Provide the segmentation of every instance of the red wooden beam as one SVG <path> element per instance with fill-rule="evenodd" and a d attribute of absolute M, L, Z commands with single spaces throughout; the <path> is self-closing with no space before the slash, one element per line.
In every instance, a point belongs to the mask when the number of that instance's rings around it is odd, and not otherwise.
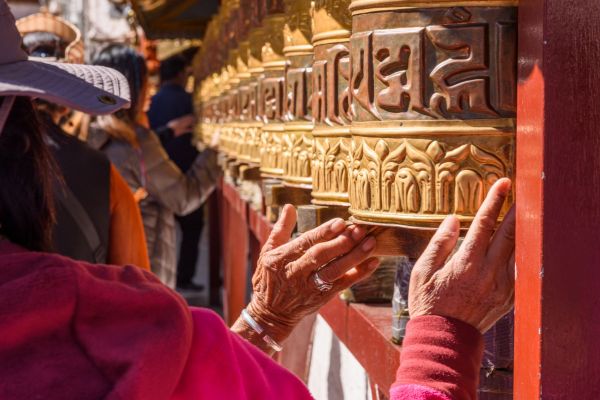
<path fill-rule="evenodd" d="M 514 399 L 600 399 L 600 311 L 600 247 L 597 242 L 600 223 L 600 70 L 600 2 L 584 0 L 522 0 L 519 12 L 519 66 L 517 156 L 517 279 L 516 284 L 515 365 Z"/>
<path fill-rule="evenodd" d="M 394 381 L 399 362 L 401 347 L 391 343 L 392 311 L 390 306 L 370 304 L 348 304 L 336 296 L 320 310 L 320 314 L 328 323 L 337 337 L 341 340 L 367 372 L 372 383 L 381 393 L 387 394 Z"/>

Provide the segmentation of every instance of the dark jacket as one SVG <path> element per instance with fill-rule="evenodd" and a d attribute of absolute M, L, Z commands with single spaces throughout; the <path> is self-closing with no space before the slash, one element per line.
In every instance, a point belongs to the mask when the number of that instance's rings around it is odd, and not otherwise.
<path fill-rule="evenodd" d="M 136 148 L 127 142 L 110 138 L 106 133 L 94 126 L 90 129 L 89 141 L 94 147 L 103 151 L 118 169 L 133 191 L 144 188 L 149 195 L 139 203 L 142 213 L 152 270 L 164 283 L 171 287 L 175 287 L 176 269 L 176 244 L 174 215 L 186 215 L 198 208 L 213 191 L 218 177 L 218 171 L 215 152 L 211 150 L 201 152 L 187 173 L 183 173 L 169 158 L 155 133 L 142 127 L 136 127 L 136 136 L 140 148 Z"/>
<path fill-rule="evenodd" d="M 65 133 L 48 119 L 45 124 L 49 145 L 63 177 L 63 182 L 57 180 L 55 188 L 56 222 L 53 231 L 53 250 L 62 255 L 75 259 L 95 263 L 107 263 L 110 222 L 110 163 L 106 156 L 100 152 L 91 148 L 80 140 Z"/>
<path fill-rule="evenodd" d="M 193 113 L 193 104 L 192 97 L 182 86 L 175 84 L 169 83 L 161 86 L 160 90 L 152 97 L 151 104 L 147 114 L 150 124 L 151 129 L 159 133 L 160 140 L 168 155 L 182 171 L 186 171 L 190 168 L 198 154 L 196 147 L 192 145 L 193 134 L 190 132 L 177 137 L 170 134 L 168 129 L 163 129 L 170 121 Z"/>

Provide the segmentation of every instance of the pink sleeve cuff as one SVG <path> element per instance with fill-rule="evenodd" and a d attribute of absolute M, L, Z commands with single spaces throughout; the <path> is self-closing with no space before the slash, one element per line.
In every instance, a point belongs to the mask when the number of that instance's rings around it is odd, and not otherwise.
<path fill-rule="evenodd" d="M 391 392 L 393 400 L 402 400 L 411 398 L 422 399 L 415 396 L 404 396 L 404 390 L 415 390 L 415 386 L 425 387 L 441 393 L 445 397 L 421 397 L 425 399 L 440 399 L 475 400 L 481 362 L 483 354 L 483 339 L 481 333 L 470 325 L 456 319 L 437 316 L 422 316 L 411 320 L 407 327 L 407 334 L 404 340 L 396 381 Z"/>
<path fill-rule="evenodd" d="M 434 389 L 428 387 L 417 385 L 410 384 L 408 385 L 404 385 L 394 386 L 391 390 L 391 399 L 394 400 L 452 400 L 451 398 L 440 392 Z"/>

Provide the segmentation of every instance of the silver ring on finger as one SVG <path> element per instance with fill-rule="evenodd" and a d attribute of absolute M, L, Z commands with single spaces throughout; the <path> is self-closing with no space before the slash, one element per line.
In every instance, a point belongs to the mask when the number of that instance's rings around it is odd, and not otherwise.
<path fill-rule="evenodd" d="M 323 280 L 319 275 L 317 270 L 313 275 L 313 281 L 318 290 L 322 292 L 326 292 L 330 291 L 333 287 L 333 283 Z"/>

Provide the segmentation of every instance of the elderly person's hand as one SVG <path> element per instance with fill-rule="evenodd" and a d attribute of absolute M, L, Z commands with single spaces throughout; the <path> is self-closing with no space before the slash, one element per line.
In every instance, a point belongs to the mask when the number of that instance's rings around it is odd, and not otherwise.
<path fill-rule="evenodd" d="M 512 309 L 514 298 L 514 246 L 515 212 L 512 208 L 496 231 L 496 222 L 505 201 L 510 191 L 510 179 L 501 179 L 494 184 L 477 214 L 461 246 L 455 254 L 448 258 L 456 246 L 459 236 L 460 223 L 456 217 L 450 215 L 442 223 L 423 254 L 416 263 L 411 276 L 409 292 L 409 310 L 411 317 L 426 315 L 436 315 L 458 319 L 473 326 L 483 333 L 492 327 L 496 321 Z"/>
<path fill-rule="evenodd" d="M 266 332 L 272 339 L 279 343 L 284 340 L 303 317 L 316 311 L 340 291 L 369 276 L 379 266 L 379 260 L 371 256 L 376 244 L 375 238 L 367 235 L 367 229 L 353 225 L 347 226 L 343 220 L 338 218 L 330 221 L 290 241 L 296 222 L 296 212 L 293 206 L 288 205 L 283 208 L 282 213 L 261 253 L 253 280 L 254 295 L 246 310 L 250 315 Z M 232 329 L 266 351 L 272 351 L 269 347 L 244 320 L 240 317 Z M 319 289 L 319 278 L 326 284 Z"/>

